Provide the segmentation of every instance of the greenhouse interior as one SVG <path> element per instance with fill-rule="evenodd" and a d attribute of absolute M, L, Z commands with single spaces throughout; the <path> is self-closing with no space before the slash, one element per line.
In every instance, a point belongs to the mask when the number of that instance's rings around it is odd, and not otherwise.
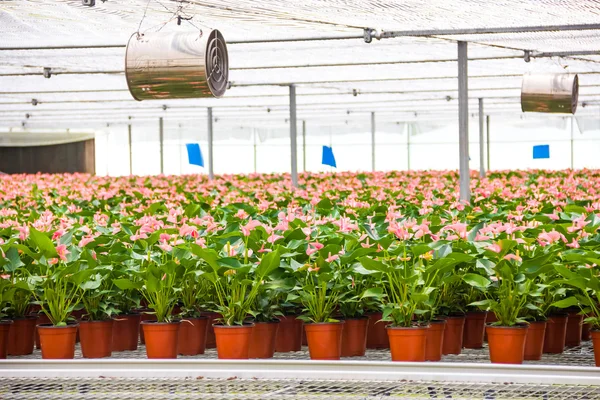
<path fill-rule="evenodd" d="M 0 2 L 0 399 L 12 399 L 600 399 L 600 59 L 600 3 L 593 0 L 428 0 L 297 0 L 13 0 Z"/>

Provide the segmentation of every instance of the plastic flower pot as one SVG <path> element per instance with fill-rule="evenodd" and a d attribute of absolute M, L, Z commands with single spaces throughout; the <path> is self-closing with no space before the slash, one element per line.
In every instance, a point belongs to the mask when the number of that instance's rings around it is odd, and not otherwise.
<path fill-rule="evenodd" d="M 172 359 L 177 358 L 180 322 L 159 323 L 155 321 L 145 321 L 141 323 L 146 341 L 146 353 L 148 359 Z"/>
<path fill-rule="evenodd" d="M 132 351 L 137 350 L 141 315 L 139 314 L 122 314 L 124 315 L 119 315 L 114 318 L 113 331 L 112 351 Z"/>
<path fill-rule="evenodd" d="M 110 357 L 112 353 L 113 326 L 114 322 L 113 320 L 104 320 L 100 321 L 83 321 L 79 322 L 79 332 L 82 354 L 84 358 L 99 358 Z"/>
<path fill-rule="evenodd" d="M 205 348 L 209 349 L 216 348 L 216 340 L 213 325 L 215 323 L 215 319 L 221 318 L 221 314 L 213 312 L 203 312 L 202 315 L 208 318 L 207 326 L 208 325 L 206 344 Z"/>
<path fill-rule="evenodd" d="M 216 339 L 217 353 L 219 359 L 249 359 L 249 350 L 254 324 L 247 323 L 243 325 L 229 326 L 217 324 L 213 324 Z"/>
<path fill-rule="evenodd" d="M 367 329 L 368 329 L 369 317 L 365 316 L 364 317 L 347 319 L 343 320 L 345 322 L 342 333 L 342 345 L 341 356 L 345 357 L 364 356 L 366 351 Z"/>
<path fill-rule="evenodd" d="M 13 323 L 9 331 L 8 348 L 8 355 L 20 356 L 23 355 L 28 355 L 33 353 L 34 347 L 36 328 L 37 320 L 37 316 L 29 316 L 29 317 L 13 319 Z"/>
<path fill-rule="evenodd" d="M 305 324 L 305 329 L 308 343 L 309 355 L 312 360 L 339 360 L 341 356 L 342 346 L 342 333 L 345 324 L 344 320 L 339 322 L 325 323 L 315 323 Z"/>
<path fill-rule="evenodd" d="M 543 353 L 559 354 L 564 351 L 568 318 L 568 314 L 556 314 L 558 315 L 553 315 L 548 318 L 544 342 Z"/>
<path fill-rule="evenodd" d="M 86 312 L 87 311 L 83 308 L 81 309 L 72 311 L 71 316 L 73 318 L 79 323 L 82 319 Z M 76 336 L 76 343 L 79 343 L 80 341 L 79 331 L 78 329 Z"/>
<path fill-rule="evenodd" d="M 9 320 L 1 320 L 0 323 L 0 359 L 7 359 L 9 340 L 9 334 L 13 321 Z"/>
<path fill-rule="evenodd" d="M 587 323 L 583 323 L 582 326 L 582 335 L 581 337 L 582 341 L 587 341 L 591 340 L 591 324 Z"/>
<path fill-rule="evenodd" d="M 151 310 L 147 308 L 142 308 L 138 309 L 135 309 L 134 312 L 140 314 L 140 323 L 143 321 L 151 321 L 156 320 L 156 316 L 153 314 L 148 312 L 152 311 Z M 139 340 L 141 344 L 145 344 L 145 339 L 143 331 L 143 329 L 139 329 Z"/>
<path fill-rule="evenodd" d="M 249 350 L 249 358 L 263 359 L 272 358 L 275 351 L 275 344 L 280 322 L 278 320 L 270 322 L 255 322 L 253 328 Z"/>
<path fill-rule="evenodd" d="M 591 330 L 590 334 L 593 345 L 595 363 L 596 367 L 600 367 L 600 330 Z"/>
<path fill-rule="evenodd" d="M 303 321 L 295 317 L 297 316 L 286 316 L 282 317 L 279 317 L 280 323 L 278 329 L 276 340 L 275 349 L 276 352 L 287 352 L 300 351 L 302 347 L 302 337 Z"/>
<path fill-rule="evenodd" d="M 440 361 L 442 357 L 442 353 L 444 333 L 446 327 L 447 321 L 445 320 L 433 320 L 429 322 L 429 327 L 426 332 L 426 342 L 425 361 Z"/>
<path fill-rule="evenodd" d="M 386 328 L 389 337 L 391 354 L 392 361 L 417 362 L 425 361 L 426 345 L 426 333 L 430 326 L 397 327 L 389 326 Z"/>
<path fill-rule="evenodd" d="M 524 359 L 525 343 L 528 329 L 528 325 L 510 326 L 486 326 L 488 337 L 490 360 L 492 363 L 513 364 L 522 364 Z"/>
<path fill-rule="evenodd" d="M 387 322 L 380 321 L 382 317 L 382 313 L 370 313 L 369 318 L 367 332 L 367 343 L 366 345 L 368 349 L 386 349 L 390 347 L 389 340 L 386 329 Z"/>
<path fill-rule="evenodd" d="M 204 354 L 206 345 L 206 341 L 208 329 L 208 324 L 209 318 L 205 316 L 202 316 L 198 318 L 186 318 L 182 319 L 179 327 L 178 348 L 177 354 L 189 356 L 201 354 Z"/>
<path fill-rule="evenodd" d="M 37 315 L 37 323 L 35 331 L 35 341 L 36 349 L 41 349 L 41 343 L 37 326 L 46 324 L 50 324 L 51 322 L 47 315 L 45 313 L 41 312 L 38 314 L 34 314 Z"/>
<path fill-rule="evenodd" d="M 74 359 L 76 337 L 78 325 L 75 323 L 64 326 L 55 326 L 51 324 L 41 324 L 37 326 L 40 337 L 42 357 L 44 359 Z"/>
<path fill-rule="evenodd" d="M 494 312 L 488 312 L 486 319 L 486 324 L 490 324 L 494 322 L 497 322 L 498 320 Z M 484 342 L 487 342 L 487 332 L 488 331 L 484 330 Z"/>
<path fill-rule="evenodd" d="M 530 323 L 527 332 L 525 344 L 524 356 L 524 360 L 540 360 L 542 356 L 543 352 L 544 343 L 547 321 L 536 321 Z"/>
<path fill-rule="evenodd" d="M 465 316 L 446 316 L 442 318 L 445 319 L 447 323 L 444 331 L 442 353 L 444 355 L 453 354 L 457 355 L 461 353 L 462 349 L 463 331 L 465 320 Z"/>
<path fill-rule="evenodd" d="M 577 347 L 581 345 L 582 329 L 583 319 L 583 315 L 577 312 L 569 312 L 568 316 L 566 332 L 565 341 L 565 347 Z"/>
<path fill-rule="evenodd" d="M 463 332 L 463 348 L 474 349 L 479 349 L 483 347 L 485 328 L 486 318 L 488 313 L 485 311 L 477 311 L 473 312 L 469 312 L 466 314 Z"/>

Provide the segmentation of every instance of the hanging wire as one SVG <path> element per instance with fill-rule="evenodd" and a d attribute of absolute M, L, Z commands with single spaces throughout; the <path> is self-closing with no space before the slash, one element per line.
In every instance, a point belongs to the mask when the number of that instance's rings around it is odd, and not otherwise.
<path fill-rule="evenodd" d="M 137 32 L 136 32 L 139 39 L 140 34 L 139 32 L 142 24 L 146 16 L 147 11 L 151 0 L 148 0 L 148 1 L 145 8 L 144 13 L 140 22 L 138 26 Z"/>

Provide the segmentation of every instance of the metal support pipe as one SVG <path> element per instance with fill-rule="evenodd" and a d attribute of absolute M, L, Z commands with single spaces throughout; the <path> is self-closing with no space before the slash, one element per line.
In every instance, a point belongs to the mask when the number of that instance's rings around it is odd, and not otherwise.
<path fill-rule="evenodd" d="M 253 153 L 254 169 L 254 173 L 257 173 L 257 133 L 255 128 L 253 131 L 253 137 L 254 141 L 253 146 Z"/>
<path fill-rule="evenodd" d="M 128 136 L 129 156 L 129 176 L 133 175 L 133 167 L 132 148 L 132 125 L 128 123 Z"/>
<path fill-rule="evenodd" d="M 164 175 L 164 134 L 163 117 L 159 117 L 159 131 L 160 151 L 160 173 Z"/>
<path fill-rule="evenodd" d="M 441 29 L 419 30 L 393 31 L 383 31 L 373 36 L 378 39 L 400 37 L 446 36 L 463 35 L 497 34 L 512 33 L 550 32 L 555 31 L 571 31 L 600 30 L 600 24 L 582 24 L 560 25 L 527 26 L 513 27 L 472 28 L 464 29 Z M 373 28 L 367 30 L 374 32 Z"/>
<path fill-rule="evenodd" d="M 491 170 L 490 165 L 490 115 L 486 115 L 486 130 L 487 136 L 486 140 L 487 150 L 487 169 L 488 173 Z"/>
<path fill-rule="evenodd" d="M 481 178 L 485 177 L 486 172 L 485 168 L 484 141 L 484 117 L 483 102 L 483 98 L 479 98 L 479 142 L 480 164 L 480 176 Z"/>
<path fill-rule="evenodd" d="M 410 124 L 407 124 L 406 126 L 407 140 L 407 170 L 410 171 L 411 167 L 410 148 L 410 137 L 411 131 L 412 129 Z"/>
<path fill-rule="evenodd" d="M 303 171 L 306 172 L 306 120 L 303 120 L 302 123 L 302 129 L 303 147 Z"/>
<path fill-rule="evenodd" d="M 574 168 L 574 118 L 572 115 L 571 120 L 571 130 L 570 147 L 571 155 L 570 153 L 570 158 L 571 170 L 575 169 Z"/>
<path fill-rule="evenodd" d="M 459 163 L 460 201 L 470 201 L 469 151 L 468 128 L 468 77 L 467 54 L 467 43 L 459 40 L 458 45 L 458 77 L 459 99 Z"/>
<path fill-rule="evenodd" d="M 372 163 L 372 169 L 373 173 L 376 169 L 375 152 L 375 135 L 376 129 L 375 112 L 371 112 L 371 143 Z"/>
<path fill-rule="evenodd" d="M 297 188 L 298 184 L 297 163 L 297 132 L 296 99 L 296 88 L 293 84 L 289 85 L 289 89 L 290 125 L 290 136 L 291 158 L 291 172 L 292 186 Z"/>
<path fill-rule="evenodd" d="M 207 108 L 208 132 L 208 155 L 209 155 L 208 159 L 208 163 L 209 179 L 214 179 L 213 160 L 213 119 L 212 106 Z"/>

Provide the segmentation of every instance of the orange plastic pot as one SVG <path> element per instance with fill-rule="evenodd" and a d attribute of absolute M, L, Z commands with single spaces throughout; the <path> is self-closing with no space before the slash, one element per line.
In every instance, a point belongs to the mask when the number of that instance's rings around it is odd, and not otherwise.
<path fill-rule="evenodd" d="M 498 320 L 494 312 L 488 312 L 486 319 L 486 324 L 490 324 L 494 322 L 497 322 Z M 487 331 L 484 330 L 484 341 L 487 342 Z"/>
<path fill-rule="evenodd" d="M 432 320 L 426 332 L 426 342 L 425 361 L 440 361 L 442 357 L 443 342 L 444 334 L 447 322 L 446 320 Z"/>
<path fill-rule="evenodd" d="M 85 358 L 99 358 L 110 357 L 112 353 L 113 320 L 104 320 L 100 321 L 81 321 L 79 324 L 79 332 L 82 355 Z"/>
<path fill-rule="evenodd" d="M 368 328 L 369 318 L 365 316 L 366 317 L 346 319 L 344 325 L 342 332 L 342 345 L 341 356 L 345 357 L 364 356 L 366 351 L 367 330 Z"/>
<path fill-rule="evenodd" d="M 387 323 L 383 321 L 379 321 L 382 319 L 382 313 L 373 313 L 369 314 L 369 318 L 367 332 L 367 341 L 366 345 L 368 349 L 385 349 L 390 348 L 389 340 L 386 328 Z"/>
<path fill-rule="evenodd" d="M 524 359 L 525 343 L 528 329 L 527 325 L 509 327 L 501 326 L 486 326 L 489 347 L 490 359 L 491 363 L 516 364 L 522 364 Z"/>
<path fill-rule="evenodd" d="M 559 315 L 555 315 L 548 317 L 545 335 L 543 353 L 559 354 L 564 351 L 568 318 L 567 314 L 561 314 Z"/>
<path fill-rule="evenodd" d="M 582 335 L 581 337 L 582 341 L 589 341 L 591 338 L 591 324 L 587 323 L 583 323 L 582 326 Z"/>
<path fill-rule="evenodd" d="M 527 331 L 524 354 L 524 360 L 540 360 L 542 356 L 543 351 L 546 326 L 547 325 L 545 321 L 537 321 L 535 322 L 531 322 Z"/>
<path fill-rule="evenodd" d="M 229 326 L 213 324 L 216 340 L 217 354 L 219 359 L 249 359 L 249 350 L 254 324 L 245 324 L 241 326 Z"/>
<path fill-rule="evenodd" d="M 140 314 L 126 314 L 122 315 L 119 315 L 114 318 L 113 328 L 112 351 L 133 351 L 138 349 L 138 342 L 140 322 L 141 317 Z"/>
<path fill-rule="evenodd" d="M 311 323 L 304 326 L 306 333 L 310 358 L 313 360 L 339 360 L 341 356 L 342 346 L 342 334 L 345 323 L 344 321 L 333 323 Z"/>
<path fill-rule="evenodd" d="M 66 326 L 55 326 L 51 324 L 37 325 L 37 327 L 40 337 L 42 357 L 44 359 L 74 359 L 76 337 L 78 326 L 77 324 L 70 324 Z"/>
<path fill-rule="evenodd" d="M 287 352 L 300 351 L 302 347 L 302 339 L 303 321 L 293 316 L 285 316 L 283 317 L 279 317 L 279 321 L 280 321 L 276 338 L 275 351 L 278 352 Z"/>
<path fill-rule="evenodd" d="M 0 323 L 0 359 L 7 359 L 9 340 L 9 335 L 11 327 L 14 321 L 8 320 L 2 320 Z"/>
<path fill-rule="evenodd" d="M 178 346 L 178 341 L 180 322 L 160 323 L 153 321 L 145 321 L 141 323 L 146 341 L 146 353 L 148 359 L 172 359 L 177 358 Z"/>
<path fill-rule="evenodd" d="M 33 353 L 37 320 L 37 316 L 31 316 L 27 317 L 14 319 L 9 332 L 8 347 L 8 355 L 18 356 L 31 354 Z"/>
<path fill-rule="evenodd" d="M 447 323 L 444 331 L 442 351 L 443 355 L 453 354 L 457 355 L 461 353 L 462 349 L 463 331 L 465 320 L 465 316 L 447 316 L 442 318 L 445 319 Z"/>
<path fill-rule="evenodd" d="M 36 349 L 41 349 L 41 343 L 39 335 L 39 331 L 37 328 L 37 326 L 41 325 L 50 324 L 51 322 L 47 315 L 45 313 L 41 312 L 37 315 L 37 323 L 36 327 L 35 332 L 35 343 Z"/>
<path fill-rule="evenodd" d="M 272 358 L 275 351 L 275 345 L 279 324 L 279 320 L 271 322 L 254 322 L 249 350 L 249 358 L 263 359 Z"/>
<path fill-rule="evenodd" d="M 485 328 L 487 313 L 486 311 L 477 311 L 475 312 L 469 312 L 466 314 L 463 332 L 463 342 L 462 344 L 463 348 L 474 349 L 479 349 L 483 347 Z"/>
<path fill-rule="evenodd" d="M 591 330 L 590 334 L 593 345 L 594 354 L 595 362 L 596 367 L 600 367 L 600 330 Z"/>
<path fill-rule="evenodd" d="M 392 361 L 399 361 L 420 362 L 425 361 L 426 345 L 426 333 L 430 326 L 397 327 L 387 326 L 387 332 L 389 337 L 391 354 Z"/>
<path fill-rule="evenodd" d="M 205 350 L 208 327 L 208 317 L 204 316 L 197 318 L 186 318 L 182 320 L 179 328 L 178 347 L 178 354 L 190 356 L 193 355 L 204 354 Z"/>
<path fill-rule="evenodd" d="M 155 321 L 157 317 L 153 314 L 152 314 L 150 309 L 146 308 L 142 308 L 138 309 L 135 309 L 134 312 L 140 314 L 140 323 L 143 321 Z M 145 344 L 145 339 L 143 329 L 139 329 L 139 340 L 141 344 Z"/>
<path fill-rule="evenodd" d="M 207 323 L 208 326 L 206 342 L 206 348 L 211 349 L 216 348 L 216 343 L 215 332 L 213 327 L 216 319 L 221 318 L 221 314 L 213 312 L 205 312 L 201 314 L 209 319 Z"/>
<path fill-rule="evenodd" d="M 565 341 L 565 347 L 577 347 L 581 345 L 582 329 L 583 319 L 583 315 L 576 312 L 569 312 L 568 316 L 566 332 Z"/>

